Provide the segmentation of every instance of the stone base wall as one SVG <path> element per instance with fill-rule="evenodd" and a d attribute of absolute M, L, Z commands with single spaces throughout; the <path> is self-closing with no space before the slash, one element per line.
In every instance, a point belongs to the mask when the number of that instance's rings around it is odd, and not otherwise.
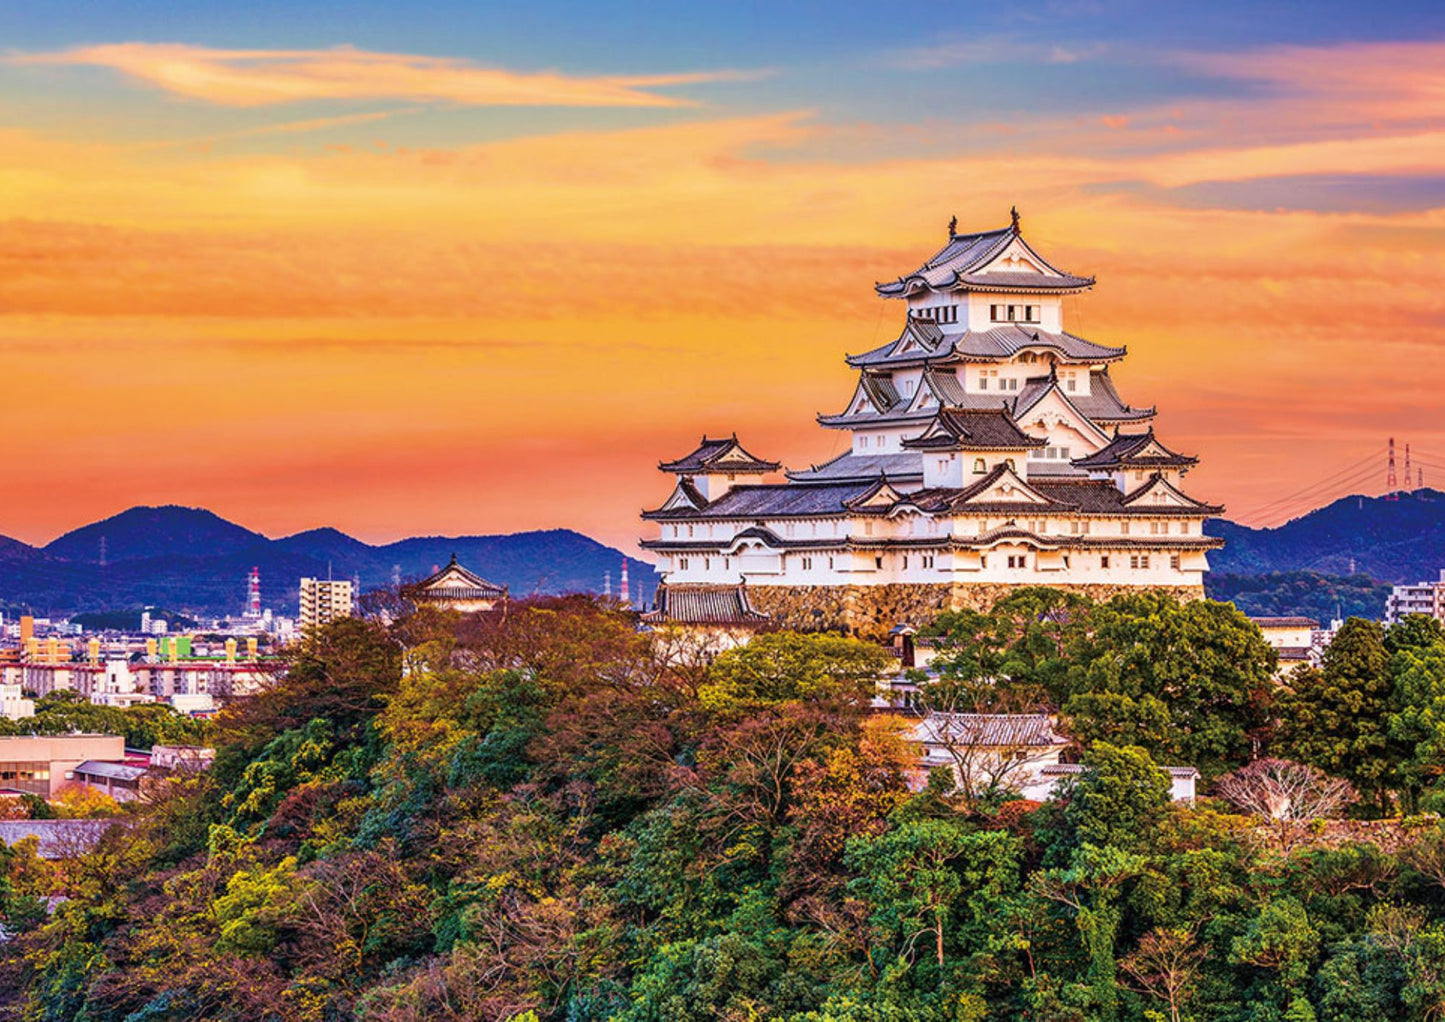
<path fill-rule="evenodd" d="M 883 640 L 892 628 L 902 623 L 921 629 L 944 611 L 968 608 L 984 611 L 1022 586 L 995 583 L 957 582 L 925 584 L 896 583 L 865 586 L 783 586 L 747 585 L 748 598 L 754 609 L 770 615 L 778 626 L 788 630 L 845 632 L 867 640 Z M 1147 587 L 1106 584 L 1063 584 L 1048 587 L 1078 593 L 1100 603 L 1125 592 L 1147 591 Z M 1158 587 L 1182 600 L 1203 599 L 1203 586 Z"/>

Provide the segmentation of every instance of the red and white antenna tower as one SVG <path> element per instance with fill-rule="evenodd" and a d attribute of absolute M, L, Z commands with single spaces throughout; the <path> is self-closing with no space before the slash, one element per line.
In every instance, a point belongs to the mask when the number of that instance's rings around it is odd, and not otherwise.
<path fill-rule="evenodd" d="M 623 559 L 621 572 L 619 597 L 622 604 L 626 605 L 630 605 L 629 581 L 627 559 Z"/>
<path fill-rule="evenodd" d="M 1388 445 L 1387 476 L 1387 488 L 1386 499 L 1396 499 L 1396 492 L 1398 488 L 1398 484 L 1396 471 L 1395 442 L 1393 437 L 1390 437 Z"/>
<path fill-rule="evenodd" d="M 259 620 L 262 616 L 259 567 L 253 567 L 248 576 L 248 592 L 246 609 L 243 616 L 249 620 Z"/>

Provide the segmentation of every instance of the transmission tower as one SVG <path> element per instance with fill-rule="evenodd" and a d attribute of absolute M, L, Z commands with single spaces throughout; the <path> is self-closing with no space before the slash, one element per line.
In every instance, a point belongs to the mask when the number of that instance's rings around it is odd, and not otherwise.
<path fill-rule="evenodd" d="M 1390 437 L 1388 444 L 1387 477 L 1387 491 L 1385 500 L 1398 500 L 1397 493 L 1398 485 L 1396 469 L 1395 446 L 1394 438 Z"/>
<path fill-rule="evenodd" d="M 246 620 L 259 620 L 262 616 L 259 567 L 253 567 L 248 576 L 248 591 L 246 607 L 243 616 Z"/>
<path fill-rule="evenodd" d="M 1410 444 L 1406 443 L 1405 447 L 1404 468 L 1403 480 L 1405 484 L 1403 488 L 1407 491 L 1411 491 L 1412 478 L 1410 448 Z"/>

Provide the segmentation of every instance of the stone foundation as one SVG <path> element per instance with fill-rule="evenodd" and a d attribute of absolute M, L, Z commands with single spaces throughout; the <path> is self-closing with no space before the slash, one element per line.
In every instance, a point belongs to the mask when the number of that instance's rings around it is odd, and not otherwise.
<path fill-rule="evenodd" d="M 755 610 L 769 614 L 780 628 L 808 632 L 844 632 L 867 640 L 883 640 L 893 627 L 902 623 L 921 629 L 944 611 L 968 608 L 983 611 L 1022 586 L 995 583 L 959 582 L 955 583 L 915 584 L 896 583 L 865 586 L 747 586 L 748 599 Z M 1102 602 L 1122 593 L 1146 591 L 1143 587 L 1109 584 L 1050 585 Z M 1203 599 L 1203 586 L 1179 586 L 1159 589 L 1184 600 Z"/>

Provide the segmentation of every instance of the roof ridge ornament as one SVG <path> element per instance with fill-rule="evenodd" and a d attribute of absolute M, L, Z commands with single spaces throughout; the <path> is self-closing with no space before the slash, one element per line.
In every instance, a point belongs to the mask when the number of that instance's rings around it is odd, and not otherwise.
<path fill-rule="evenodd" d="M 957 233 L 956 231 L 958 220 L 957 216 L 953 215 L 950 220 L 948 226 L 948 232 L 950 240 L 954 239 Z"/>
<path fill-rule="evenodd" d="M 1016 236 L 1020 234 L 1020 215 L 1015 205 L 1011 207 L 1010 213 L 1011 217 L 1011 233 Z"/>

